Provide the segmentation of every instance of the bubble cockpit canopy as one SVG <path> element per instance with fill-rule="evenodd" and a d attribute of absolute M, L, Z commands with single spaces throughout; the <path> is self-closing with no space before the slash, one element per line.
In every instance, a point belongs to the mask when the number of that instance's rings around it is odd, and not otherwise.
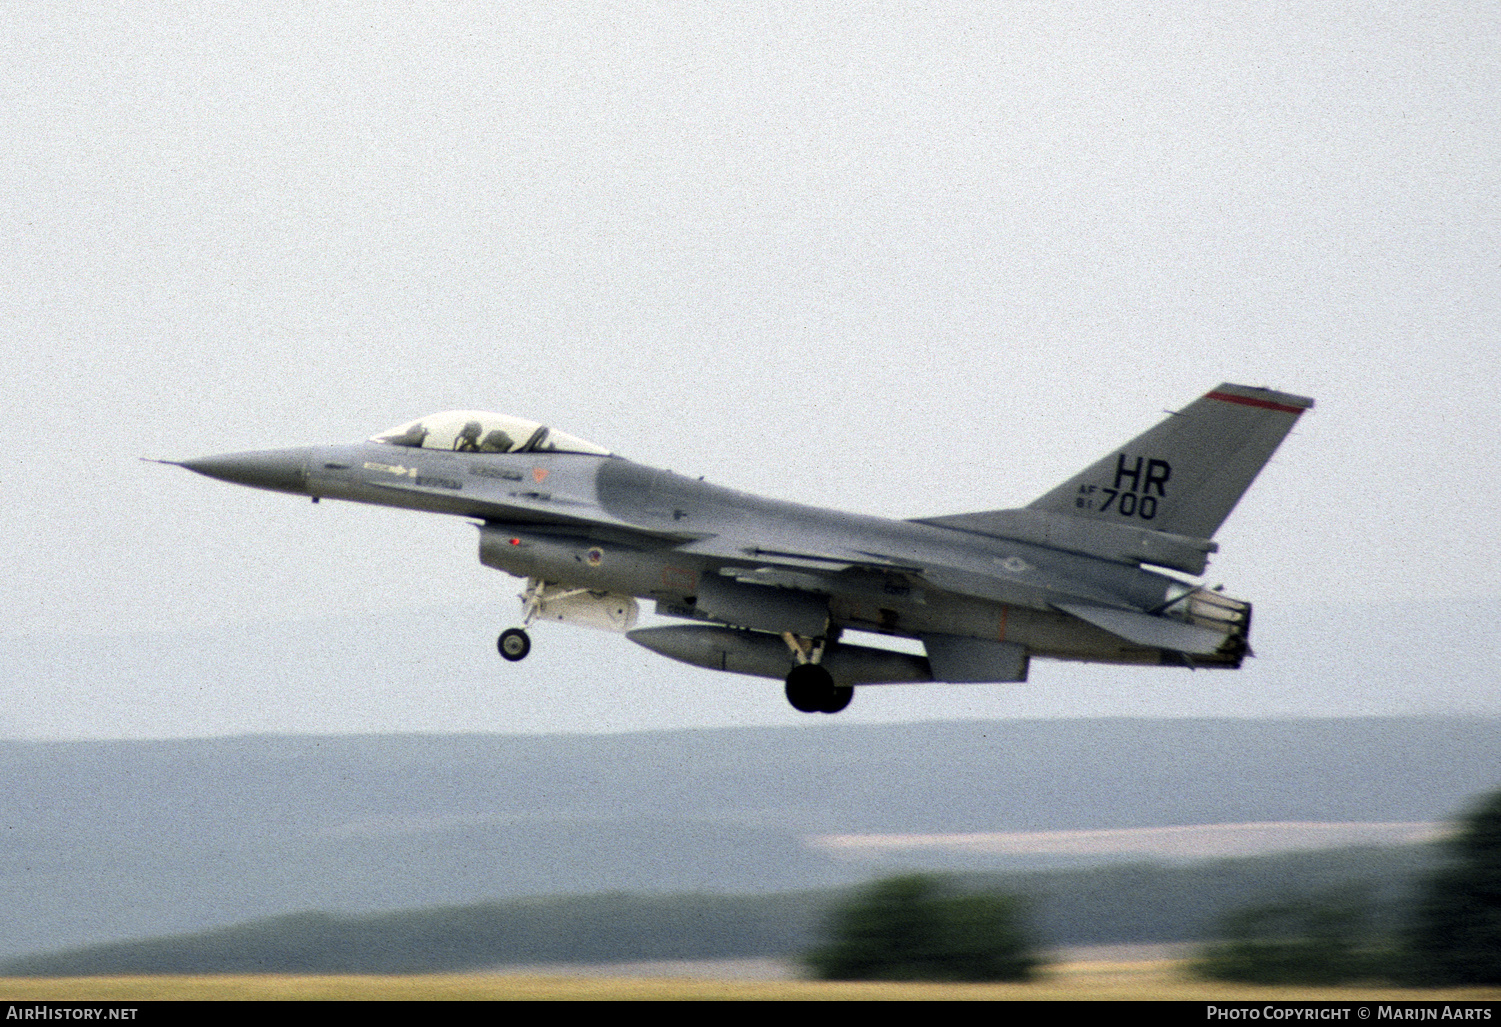
<path fill-rule="evenodd" d="M 534 452 L 576 453 L 601 456 L 611 456 L 610 450 L 523 418 L 480 411 L 449 411 L 418 419 L 371 437 L 370 442 L 424 449 L 496 454 Z"/>

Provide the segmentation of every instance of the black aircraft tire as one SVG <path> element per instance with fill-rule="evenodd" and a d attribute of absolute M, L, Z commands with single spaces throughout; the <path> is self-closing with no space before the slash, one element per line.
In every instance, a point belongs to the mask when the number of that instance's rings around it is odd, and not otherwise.
<path fill-rule="evenodd" d="M 826 669 L 816 664 L 803 664 L 793 668 L 786 680 L 786 696 L 790 704 L 801 712 L 809 713 L 826 712 L 825 708 L 833 703 L 840 689 L 835 687 L 832 677 Z"/>
<path fill-rule="evenodd" d="M 831 714 L 837 713 L 848 707 L 853 697 L 854 688 L 850 686 L 833 687 L 825 698 L 825 702 L 820 708 L 820 712 Z"/>
<path fill-rule="evenodd" d="M 515 662 L 524 659 L 529 653 L 531 646 L 529 637 L 524 630 L 517 628 L 511 628 L 502 632 L 497 641 L 497 647 L 501 656 L 508 661 Z"/>

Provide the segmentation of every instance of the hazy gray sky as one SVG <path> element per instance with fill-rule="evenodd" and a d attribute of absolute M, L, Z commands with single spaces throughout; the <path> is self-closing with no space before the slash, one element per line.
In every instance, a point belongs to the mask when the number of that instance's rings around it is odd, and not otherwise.
<path fill-rule="evenodd" d="M 1497 604 L 1501 400 L 1501 11 L 1493 4 L 1320 3 L 813 5 L 187 4 L 17 5 L 0 14 L 1 318 L 10 442 L 0 453 L 8 645 L 70 645 L 100 638 L 464 603 L 503 626 L 516 620 L 516 581 L 477 565 L 474 531 L 460 520 L 257 493 L 136 460 L 357 439 L 437 409 L 482 407 L 539 419 L 641 461 L 763 493 L 878 514 L 909 517 L 1022 504 L 1221 380 L 1276 387 L 1319 400 L 1223 530 L 1210 578 L 1265 610 L 1332 601 L 1406 602 L 1419 612 Z M 81 707 L 43 729 L 33 707 L 58 700 L 11 688 L 0 729 L 110 733 Z M 661 677 L 706 674 L 639 654 L 626 641 L 559 626 L 536 641 L 584 654 L 622 648 Z M 363 729 L 328 695 L 285 714 L 287 730 Z M 1501 663 L 1492 615 L 1468 654 Z M 200 715 L 191 731 L 232 732 L 260 722 Z M 714 721 L 713 699 L 702 709 L 663 711 L 658 723 Z M 127 702 L 105 669 L 76 688 Z M 464 655 L 487 676 L 509 671 L 481 647 Z M 472 726 L 457 701 L 452 718 L 425 730 Z"/>

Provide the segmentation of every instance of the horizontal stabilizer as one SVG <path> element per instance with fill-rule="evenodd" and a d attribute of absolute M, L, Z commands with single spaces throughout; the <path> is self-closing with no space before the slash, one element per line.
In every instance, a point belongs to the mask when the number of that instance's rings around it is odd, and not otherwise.
<path fill-rule="evenodd" d="M 1227 640 L 1227 634 L 1213 629 L 1198 627 L 1168 618 L 1138 612 L 1074 603 L 1058 603 L 1054 607 L 1134 644 L 1184 653 L 1190 655 L 1209 655 L 1217 653 Z"/>

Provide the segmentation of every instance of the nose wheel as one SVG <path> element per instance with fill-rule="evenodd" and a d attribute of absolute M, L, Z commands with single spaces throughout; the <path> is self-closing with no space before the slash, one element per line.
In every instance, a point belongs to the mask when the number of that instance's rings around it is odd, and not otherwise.
<path fill-rule="evenodd" d="M 521 628 L 510 628 L 501 633 L 497 642 L 497 647 L 500 655 L 508 661 L 515 662 L 524 659 L 529 653 L 531 646 L 529 635 Z"/>
<path fill-rule="evenodd" d="M 509 662 L 516 662 L 522 660 L 530 653 L 531 641 L 524 627 L 531 624 L 541 610 L 542 599 L 546 586 L 540 578 L 528 578 L 526 591 L 519 596 L 523 605 L 523 627 L 505 629 L 498 637 L 497 646 L 500 655 Z"/>

